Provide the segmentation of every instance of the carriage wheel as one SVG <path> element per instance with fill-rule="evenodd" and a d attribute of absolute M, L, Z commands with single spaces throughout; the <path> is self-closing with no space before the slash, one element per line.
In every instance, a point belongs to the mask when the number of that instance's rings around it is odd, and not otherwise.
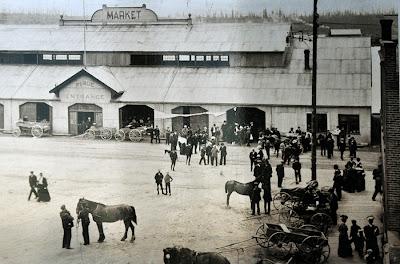
<path fill-rule="evenodd" d="M 17 129 L 14 129 L 12 134 L 13 134 L 14 137 L 19 137 L 21 135 L 21 131 L 20 128 L 15 128 Z"/>
<path fill-rule="evenodd" d="M 290 202 L 292 199 L 292 198 L 288 193 L 284 192 L 280 192 L 276 194 L 275 194 L 273 198 L 273 205 L 275 208 L 275 209 L 279 210 L 285 207 L 288 207 Z"/>
<path fill-rule="evenodd" d="M 105 128 L 104 128 L 100 131 L 100 135 L 103 140 L 110 140 L 112 137 L 112 133 L 111 129 Z"/>
<path fill-rule="evenodd" d="M 85 131 L 84 137 L 85 139 L 89 139 L 91 140 L 95 139 L 95 131 L 91 129 L 89 129 Z"/>
<path fill-rule="evenodd" d="M 301 251 L 303 258 L 306 263 L 320 263 L 318 264 L 326 263 L 330 255 L 330 247 L 327 240 L 321 237 L 317 236 L 310 236 L 305 238 L 299 246 L 299 250 Z"/>
<path fill-rule="evenodd" d="M 134 142 L 139 142 L 143 139 L 142 136 L 141 132 L 139 130 L 135 129 L 134 129 L 129 132 L 129 139 Z"/>
<path fill-rule="evenodd" d="M 316 227 L 315 226 L 310 224 L 308 224 L 300 226 L 299 230 L 300 229 L 309 231 L 313 231 L 320 232 L 320 230 Z"/>
<path fill-rule="evenodd" d="M 325 234 L 327 233 L 329 228 L 332 226 L 333 222 L 330 216 L 324 213 L 317 213 L 313 215 L 310 220 L 310 224 L 315 226 L 317 229 Z"/>
<path fill-rule="evenodd" d="M 300 216 L 294 209 L 288 208 L 284 208 L 279 211 L 279 221 L 280 223 L 284 223 L 292 227 L 299 227 L 303 225 L 304 223 L 304 221 Z"/>
<path fill-rule="evenodd" d="M 118 130 L 115 134 L 114 136 L 117 141 L 121 142 L 125 140 L 125 135 L 124 131 L 120 130 Z"/>
<path fill-rule="evenodd" d="M 269 238 L 267 234 L 267 230 L 268 228 L 266 224 L 263 224 L 257 229 L 255 238 L 258 245 L 264 248 L 267 248 L 268 246 L 268 240 Z"/>
<path fill-rule="evenodd" d="M 32 136 L 36 138 L 40 138 L 43 134 L 43 128 L 37 125 L 36 125 L 32 127 L 31 132 Z"/>
<path fill-rule="evenodd" d="M 267 248 L 270 254 L 277 257 L 284 258 L 288 256 L 291 253 L 292 249 L 292 242 L 290 242 L 287 236 L 284 232 L 277 232 L 270 236 L 268 240 Z"/>

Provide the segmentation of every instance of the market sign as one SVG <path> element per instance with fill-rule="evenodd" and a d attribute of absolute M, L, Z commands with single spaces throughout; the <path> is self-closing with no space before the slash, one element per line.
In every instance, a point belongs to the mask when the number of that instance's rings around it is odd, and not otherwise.
<path fill-rule="evenodd" d="M 110 91 L 98 82 L 87 76 L 83 76 L 70 83 L 64 88 L 60 92 L 60 97 L 61 101 L 65 102 L 78 103 L 105 103 L 110 102 L 111 96 Z"/>
<path fill-rule="evenodd" d="M 158 20 L 157 15 L 151 10 L 146 8 L 145 4 L 141 7 L 108 7 L 105 5 L 103 5 L 103 8 L 95 12 L 92 17 L 92 22 L 102 22 L 103 24 L 112 23 L 138 23 L 157 22 Z"/>

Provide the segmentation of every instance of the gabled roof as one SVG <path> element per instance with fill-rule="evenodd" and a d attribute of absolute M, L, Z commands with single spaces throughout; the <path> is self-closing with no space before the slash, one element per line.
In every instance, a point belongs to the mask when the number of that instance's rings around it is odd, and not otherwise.
<path fill-rule="evenodd" d="M 107 68 L 103 67 L 94 68 L 88 69 L 83 68 L 77 72 L 60 84 L 55 86 L 54 88 L 49 91 L 49 93 L 55 93 L 58 98 L 59 94 L 59 91 L 72 82 L 81 76 L 88 76 L 94 79 L 105 87 L 111 91 L 111 96 L 113 100 L 121 96 L 123 92 L 122 88 L 118 81 L 111 72 Z"/>

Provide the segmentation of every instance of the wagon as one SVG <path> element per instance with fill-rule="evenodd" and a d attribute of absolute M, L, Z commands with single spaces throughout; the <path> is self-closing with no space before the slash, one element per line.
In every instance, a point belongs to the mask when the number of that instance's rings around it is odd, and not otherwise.
<path fill-rule="evenodd" d="M 121 141 L 128 140 L 128 139 L 134 142 L 138 142 L 142 141 L 147 134 L 150 128 L 143 126 L 135 128 L 131 126 L 127 126 L 123 128 L 122 128 L 117 131 L 116 131 L 114 136 L 117 141 Z"/>
<path fill-rule="evenodd" d="M 97 137 L 99 137 L 104 140 L 111 140 L 115 134 L 117 130 L 114 128 L 105 128 L 103 127 L 99 128 L 94 125 L 85 131 L 85 132 L 83 136 L 84 138 L 89 139 L 94 139 Z"/>
<path fill-rule="evenodd" d="M 27 121 L 18 121 L 16 124 L 17 128 L 13 130 L 13 134 L 15 137 L 19 137 L 21 135 L 31 135 L 34 137 L 39 138 L 43 136 L 44 135 L 50 135 L 51 131 L 51 126 L 50 122 L 44 121 L 39 122 Z"/>
<path fill-rule="evenodd" d="M 278 225 L 276 224 L 263 223 L 257 230 L 254 238 L 259 246 L 267 249 L 269 254 L 273 255 L 280 258 L 285 258 L 291 256 L 299 256 L 305 263 L 326 263 L 330 254 L 330 249 L 327 237 L 321 232 L 311 225 L 305 225 L 298 228 L 288 227 L 283 224 Z"/>

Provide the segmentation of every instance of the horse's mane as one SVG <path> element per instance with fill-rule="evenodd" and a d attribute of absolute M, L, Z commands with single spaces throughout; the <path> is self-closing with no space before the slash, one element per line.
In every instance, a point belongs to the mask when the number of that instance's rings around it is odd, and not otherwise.
<path fill-rule="evenodd" d="M 107 206 L 106 205 L 101 203 L 92 201 L 87 199 L 82 199 L 85 201 L 96 204 L 103 206 Z"/>

